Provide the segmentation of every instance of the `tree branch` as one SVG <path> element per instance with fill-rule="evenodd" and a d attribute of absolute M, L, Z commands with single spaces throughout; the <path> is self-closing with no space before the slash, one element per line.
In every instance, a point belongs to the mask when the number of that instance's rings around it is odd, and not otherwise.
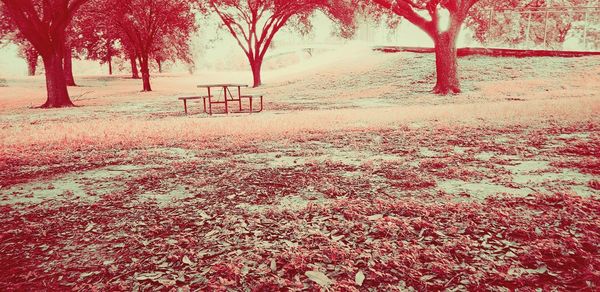
<path fill-rule="evenodd" d="M 395 1 L 395 6 L 391 1 L 387 0 L 374 0 L 372 1 L 387 9 L 389 9 L 396 14 L 406 19 L 415 25 L 420 28 L 433 38 L 437 31 L 437 29 L 433 22 L 427 20 L 415 12 L 416 7 L 412 1 L 408 0 L 399 0 Z"/>

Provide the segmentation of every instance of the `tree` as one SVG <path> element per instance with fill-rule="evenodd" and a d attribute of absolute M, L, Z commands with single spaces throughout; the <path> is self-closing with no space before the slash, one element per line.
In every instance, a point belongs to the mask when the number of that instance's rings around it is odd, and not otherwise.
<path fill-rule="evenodd" d="M 180 61 L 191 66 L 194 62 L 190 46 L 189 37 L 181 35 L 181 36 L 172 37 L 174 36 L 163 37 L 160 41 L 163 43 L 157 47 L 160 48 L 156 50 L 152 53 L 152 57 L 156 62 L 158 66 L 159 73 L 163 72 L 162 67 L 165 62 L 169 61 L 173 62 Z"/>
<path fill-rule="evenodd" d="M 184 48 L 180 48 L 181 44 L 187 44 L 192 32 L 196 31 L 195 17 L 191 10 L 191 3 L 187 0 L 134 0 L 128 1 L 114 0 L 110 2 L 113 12 L 112 19 L 119 27 L 122 35 L 121 39 L 125 46 L 133 50 L 139 62 L 143 83 L 143 91 L 151 91 L 149 62 L 153 56 L 168 46 L 178 50 L 188 50 Z"/>
<path fill-rule="evenodd" d="M 224 26 L 235 39 L 244 52 L 249 61 L 253 76 L 253 87 L 261 86 L 261 68 L 266 53 L 278 31 L 287 24 L 289 20 L 293 20 L 302 33 L 310 29 L 310 16 L 317 10 L 322 11 L 330 18 L 340 25 L 342 36 L 350 36 L 354 30 L 354 15 L 353 8 L 348 1 L 340 0 L 208 0 L 199 3 L 205 7 L 205 11 L 213 11 L 218 15 Z"/>
<path fill-rule="evenodd" d="M 77 86 L 74 79 L 72 66 L 73 52 L 72 36 L 75 35 L 73 31 L 68 29 L 68 34 L 66 35 L 63 54 L 63 68 L 65 79 L 67 86 Z"/>
<path fill-rule="evenodd" d="M 33 47 L 18 30 L 14 24 L 9 18 L 7 14 L 2 11 L 5 10 L 0 8 L 0 40 L 11 42 L 17 45 L 19 49 L 19 56 L 23 58 L 27 62 L 28 68 L 28 76 L 34 76 L 36 72 L 39 54 Z"/>
<path fill-rule="evenodd" d="M 139 72 L 137 64 L 137 56 L 134 49 L 130 49 L 129 51 L 128 49 L 128 57 L 130 60 L 132 77 L 130 78 L 135 79 L 140 79 Z"/>
<path fill-rule="evenodd" d="M 456 43 L 457 37 L 466 18 L 470 10 L 478 0 L 368 0 L 382 8 L 404 18 L 425 32 L 433 40 L 435 48 L 436 68 L 436 84 L 432 92 L 439 94 L 460 93 L 460 84 L 458 76 L 458 69 Z M 448 15 L 447 23 L 442 23 L 442 10 L 446 10 Z"/>
<path fill-rule="evenodd" d="M 38 52 L 27 40 L 21 39 L 19 43 L 19 56 L 23 57 L 26 60 L 28 68 L 28 76 L 35 76 L 36 74 L 39 56 Z"/>
<path fill-rule="evenodd" d="M 78 55 L 83 56 L 89 60 L 97 61 L 101 64 L 108 64 L 110 76 L 113 72 L 113 58 L 121 56 L 123 46 L 119 46 L 119 33 L 118 28 L 110 17 L 107 17 L 107 12 L 111 9 L 109 1 L 101 0 L 90 0 L 89 4 L 82 8 L 82 11 L 74 19 L 72 28 L 74 32 L 71 39 L 72 46 Z"/>
<path fill-rule="evenodd" d="M 101 64 L 108 64 L 108 70 L 109 75 L 113 75 L 113 58 L 121 56 L 121 50 L 117 46 L 118 38 L 110 36 L 108 32 L 100 29 L 93 34 L 89 37 L 85 37 L 81 40 L 85 43 L 82 44 L 83 49 L 85 52 L 86 59 L 91 60 L 97 61 Z"/>
<path fill-rule="evenodd" d="M 68 93 L 63 67 L 63 58 L 65 50 L 65 45 L 66 29 L 77 10 L 89 0 L 0 0 L 3 5 L 4 10 L 21 33 L 39 53 L 43 60 L 46 76 L 47 100 L 41 107 L 60 107 L 73 106 Z"/>

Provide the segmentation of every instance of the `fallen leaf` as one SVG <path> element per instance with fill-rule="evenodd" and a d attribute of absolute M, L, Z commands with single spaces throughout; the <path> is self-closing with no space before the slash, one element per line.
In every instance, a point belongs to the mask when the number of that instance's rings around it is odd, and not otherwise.
<path fill-rule="evenodd" d="M 341 235 L 337 236 L 333 236 L 332 238 L 332 241 L 336 242 L 343 238 L 344 236 L 345 235 Z"/>
<path fill-rule="evenodd" d="M 96 225 L 92 222 L 88 224 L 84 232 L 88 232 L 92 230 L 94 227 Z"/>
<path fill-rule="evenodd" d="M 243 266 L 241 269 L 241 274 L 242 276 L 246 276 L 249 273 L 250 269 L 248 266 Z"/>
<path fill-rule="evenodd" d="M 420 281 L 426 282 L 434 278 L 436 276 L 434 275 L 425 275 L 421 277 L 420 276 Z"/>
<path fill-rule="evenodd" d="M 276 267 L 276 261 L 273 259 L 271 259 L 270 266 L 271 271 L 274 272 L 277 270 Z"/>
<path fill-rule="evenodd" d="M 94 272 L 88 272 L 80 274 L 80 275 L 79 279 L 82 280 L 90 276 L 95 275 L 101 273 L 97 271 L 92 271 Z"/>
<path fill-rule="evenodd" d="M 548 270 L 546 265 L 541 265 L 539 268 L 535 269 L 527 269 L 526 271 L 530 273 L 531 274 L 543 274 L 547 272 Z"/>
<path fill-rule="evenodd" d="M 197 213 L 204 219 L 209 219 L 211 218 L 207 213 L 202 210 L 201 210 Z"/>
<path fill-rule="evenodd" d="M 166 279 L 162 278 L 155 281 L 161 284 L 166 287 L 170 287 L 176 285 L 176 281 L 171 279 Z"/>
<path fill-rule="evenodd" d="M 160 278 L 164 273 L 162 272 L 153 272 L 149 273 L 145 273 L 139 274 L 134 277 L 136 281 L 151 280 L 155 280 Z"/>
<path fill-rule="evenodd" d="M 305 272 L 305 274 L 309 279 L 315 282 L 321 286 L 322 287 L 328 287 L 334 282 L 326 276 L 326 275 L 321 272 L 317 271 L 309 271 Z"/>
<path fill-rule="evenodd" d="M 194 265 L 194 264 L 189 258 L 187 255 L 184 255 L 183 260 L 182 258 L 183 263 L 187 264 L 188 265 Z"/>
<path fill-rule="evenodd" d="M 383 214 L 376 214 L 374 215 L 368 216 L 367 218 L 372 221 L 380 219 L 383 217 Z"/>
<path fill-rule="evenodd" d="M 283 240 L 283 242 L 287 244 L 290 247 L 298 247 L 298 244 L 288 240 Z"/>
<path fill-rule="evenodd" d="M 356 274 L 355 277 L 355 282 L 358 286 L 362 286 L 363 282 L 365 278 L 365 276 L 362 271 L 359 270 Z"/>
<path fill-rule="evenodd" d="M 207 237 L 209 237 L 219 232 L 216 230 L 212 230 L 210 231 L 204 235 L 205 239 Z"/>

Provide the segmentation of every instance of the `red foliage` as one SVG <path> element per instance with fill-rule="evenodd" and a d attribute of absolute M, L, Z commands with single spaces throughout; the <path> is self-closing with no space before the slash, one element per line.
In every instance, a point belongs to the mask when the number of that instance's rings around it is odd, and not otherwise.
<path fill-rule="evenodd" d="M 185 0 L 133 0 L 129 1 L 111 0 L 103 0 L 109 7 L 109 17 L 103 20 L 109 22 L 114 29 L 118 31 L 120 38 L 126 49 L 132 50 L 139 61 L 143 82 L 143 91 L 151 91 L 150 78 L 150 62 L 152 58 L 160 60 L 179 59 L 187 62 L 191 62 L 189 47 L 189 40 L 192 34 L 196 29 L 195 15 L 192 11 L 191 1 Z"/>
<path fill-rule="evenodd" d="M 339 25 L 342 36 L 350 36 L 354 29 L 354 18 L 353 7 L 348 1 L 342 0 L 327 1 L 321 0 L 257 0 L 253 1 L 231 0 L 211 0 L 207 1 L 196 1 L 205 12 L 213 12 L 218 15 L 224 25 L 248 58 L 254 79 L 253 86 L 256 87 L 262 85 L 261 74 L 262 62 L 275 36 L 281 28 L 290 23 L 304 34 L 308 33 L 312 27 L 310 22 L 312 14 L 317 10 L 322 11 Z"/>

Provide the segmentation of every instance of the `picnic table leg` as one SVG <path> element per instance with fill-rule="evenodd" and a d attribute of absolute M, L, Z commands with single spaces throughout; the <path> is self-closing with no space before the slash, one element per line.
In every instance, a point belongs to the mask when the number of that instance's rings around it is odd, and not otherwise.
<path fill-rule="evenodd" d="M 203 98 L 203 105 L 204 113 L 206 113 L 206 98 Z"/>
<path fill-rule="evenodd" d="M 228 110 L 227 95 L 227 88 L 225 85 L 223 88 L 224 98 L 225 106 L 225 110 L 226 114 L 228 114 Z"/>
<path fill-rule="evenodd" d="M 250 113 L 252 113 L 253 105 L 253 97 L 250 97 L 249 100 L 250 109 Z"/>
<path fill-rule="evenodd" d="M 262 112 L 263 110 L 263 97 L 261 94 L 260 99 L 260 108 L 259 112 Z"/>
<path fill-rule="evenodd" d="M 186 115 L 187 113 L 187 100 L 185 99 L 183 99 L 184 107 L 184 111 Z"/>
<path fill-rule="evenodd" d="M 210 87 L 207 87 L 208 93 L 209 109 L 209 114 L 212 115 L 212 105 L 211 96 Z M 205 111 L 206 113 L 206 110 Z"/>
<path fill-rule="evenodd" d="M 242 87 L 238 86 L 238 95 L 239 109 L 240 113 L 242 111 L 242 107 L 241 94 L 241 88 Z"/>

